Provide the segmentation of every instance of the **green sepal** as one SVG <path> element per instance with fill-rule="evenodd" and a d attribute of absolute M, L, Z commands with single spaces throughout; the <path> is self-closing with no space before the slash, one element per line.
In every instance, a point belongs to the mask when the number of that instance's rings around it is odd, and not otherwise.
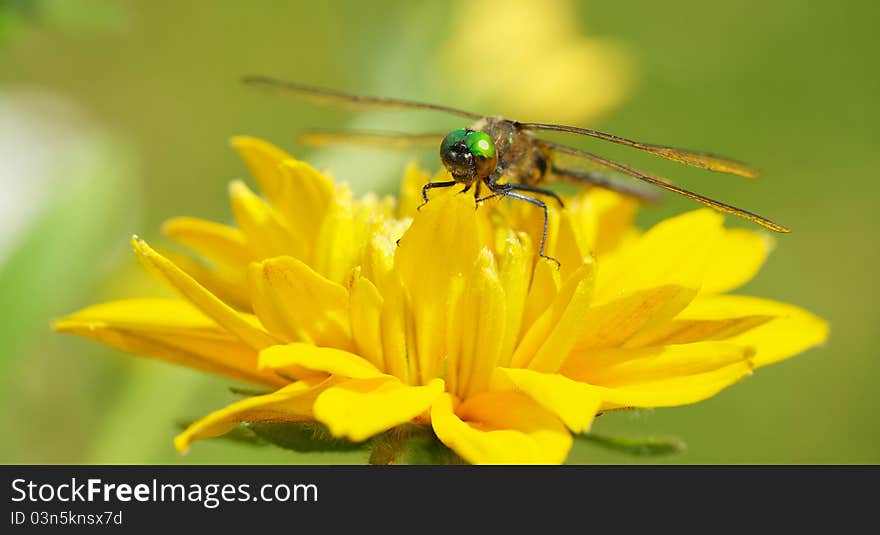
<path fill-rule="evenodd" d="M 407 464 L 412 465 L 452 465 L 467 464 L 464 460 L 440 441 L 429 427 L 412 424 L 405 424 L 396 427 L 374 438 L 371 442 L 371 453 L 369 461 L 373 465 Z"/>
<path fill-rule="evenodd" d="M 686 444 L 681 440 L 674 437 L 643 437 L 637 438 L 619 437 L 589 433 L 574 435 L 578 440 L 602 447 L 612 451 L 643 457 L 679 454 L 686 450 Z"/>
<path fill-rule="evenodd" d="M 244 424 L 240 424 L 224 434 L 213 438 L 215 440 L 225 440 L 253 446 L 266 446 L 268 443 L 260 438 L 250 429 Z M 178 421 L 175 426 L 182 431 L 189 427 L 194 422 Z"/>
<path fill-rule="evenodd" d="M 228 390 L 233 394 L 245 397 L 252 397 L 270 394 L 271 392 L 270 390 L 266 390 L 260 389 L 243 387 L 229 386 Z"/>
<path fill-rule="evenodd" d="M 367 448 L 367 442 L 356 443 L 348 440 L 333 437 L 327 428 L 321 424 L 308 422 L 310 423 L 249 423 L 244 425 L 256 436 L 264 441 L 281 448 L 301 452 L 333 452 L 352 451 Z"/>

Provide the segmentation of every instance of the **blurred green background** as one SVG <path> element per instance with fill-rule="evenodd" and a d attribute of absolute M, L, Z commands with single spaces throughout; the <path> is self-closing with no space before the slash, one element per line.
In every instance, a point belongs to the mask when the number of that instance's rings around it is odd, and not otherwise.
<path fill-rule="evenodd" d="M 568 116 L 581 92 L 535 104 L 533 116 L 512 98 L 533 84 L 578 76 L 586 99 L 600 86 L 613 96 L 578 123 L 644 140 L 716 151 L 760 165 L 765 176 L 756 182 L 682 168 L 609 147 L 604 152 L 675 178 L 685 186 L 777 219 L 796 230 L 781 238 L 761 274 L 740 291 L 803 305 L 831 322 L 829 344 L 765 369 L 708 401 L 688 407 L 606 415 L 597 420 L 595 431 L 633 436 L 653 434 L 680 436 L 690 447 L 685 454 L 650 462 L 693 463 L 875 463 L 880 461 L 880 388 L 880 315 L 877 268 L 878 145 L 880 77 L 876 24 L 880 11 L 875 2 L 774 0 L 709 3 L 699 0 L 559 3 L 547 21 L 611 46 L 611 67 L 598 71 L 573 63 L 542 70 L 535 61 L 554 62 L 553 48 L 531 47 L 530 34 L 511 27 L 498 6 L 473 2 L 230 2 L 0 0 L 0 333 L 0 463 L 157 463 L 364 462 L 360 454 L 300 456 L 272 448 L 253 449 L 222 440 L 197 444 L 186 458 L 171 447 L 176 421 L 194 419 L 233 400 L 228 381 L 126 354 L 49 330 L 50 319 L 103 300 L 162 292 L 136 266 L 127 241 L 135 231 L 159 244 L 161 221 L 180 214 L 229 221 L 226 183 L 247 173 L 227 142 L 237 134 L 258 135 L 352 183 L 356 190 L 394 191 L 405 161 L 416 156 L 432 171 L 439 165 L 433 152 L 410 154 L 353 149 L 315 150 L 298 145 L 293 135 L 303 128 L 361 126 L 434 131 L 459 126 L 455 120 L 431 114 L 356 114 L 307 106 L 243 88 L 236 80 L 244 73 L 261 73 L 355 91 L 424 100 L 547 122 Z M 486 69 L 450 65 L 450 55 L 464 35 L 494 44 L 472 50 Z M 668 196 L 662 206 L 642 211 L 643 225 L 694 207 L 689 201 Z M 570 462 L 635 462 L 582 444 L 571 453 Z M 537 25 L 545 3 L 532 3 Z M 486 80 L 503 80 L 493 94 Z M 607 74 L 624 81 L 608 87 Z"/>

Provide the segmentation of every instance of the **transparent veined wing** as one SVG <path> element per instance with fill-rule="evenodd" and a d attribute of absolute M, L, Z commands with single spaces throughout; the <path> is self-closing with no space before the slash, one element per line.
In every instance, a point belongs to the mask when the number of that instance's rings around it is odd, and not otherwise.
<path fill-rule="evenodd" d="M 360 95 L 317 86 L 310 85 L 263 76 L 253 75 L 243 77 L 242 80 L 245 84 L 270 90 L 311 101 L 318 104 L 339 106 L 346 105 L 361 108 L 402 109 L 414 109 L 436 111 L 471 119 L 479 119 L 480 115 L 447 106 L 424 103 L 394 98 Z"/>
<path fill-rule="evenodd" d="M 790 232 L 789 228 L 753 213 L 709 198 L 671 184 L 664 180 L 628 166 L 588 152 L 544 140 L 538 142 L 554 153 L 560 153 L 582 158 L 607 168 L 614 170 L 658 187 L 678 194 L 694 200 L 719 211 L 740 217 L 754 222 L 773 231 L 784 233 Z"/>
<path fill-rule="evenodd" d="M 740 161 L 709 153 L 660 145 L 645 143 L 598 131 L 583 128 L 560 125 L 536 123 L 516 123 L 521 127 L 529 130 L 548 131 L 556 131 L 583 135 L 638 149 L 665 159 L 717 172 L 732 174 L 748 178 L 757 178 L 761 172 L 756 168 Z"/>

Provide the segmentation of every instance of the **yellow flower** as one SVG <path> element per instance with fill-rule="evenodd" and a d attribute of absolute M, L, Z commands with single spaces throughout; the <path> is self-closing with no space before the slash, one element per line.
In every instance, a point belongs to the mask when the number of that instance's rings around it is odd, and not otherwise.
<path fill-rule="evenodd" d="M 635 201 L 601 189 L 566 197 L 566 210 L 552 210 L 547 252 L 561 261 L 561 268 L 535 255 L 543 214 L 524 203 L 490 203 L 475 209 L 473 196 L 441 191 L 418 212 L 420 186 L 429 178 L 413 166 L 406 174 L 399 203 L 370 197 L 356 201 L 348 189 L 270 145 L 251 138 L 234 140 L 266 196 L 265 201 L 237 182 L 230 189 L 238 229 L 195 219 L 175 219 L 165 226 L 166 233 L 210 261 L 210 268 L 180 256 L 175 263 L 135 237 L 134 249 L 146 267 L 183 297 L 179 300 L 127 300 L 90 307 L 55 323 L 56 330 L 79 334 L 116 347 L 274 388 L 272 393 L 245 399 L 204 417 L 174 439 L 178 450 L 185 451 L 194 440 L 221 435 L 243 422 L 319 422 L 334 436 L 359 442 L 406 423 L 431 427 L 439 440 L 470 463 L 561 463 L 567 458 L 573 434 L 586 432 L 597 413 L 614 408 L 675 406 L 700 401 L 750 374 L 754 368 L 786 358 L 826 340 L 826 322 L 795 306 L 757 298 L 725 294 L 756 275 L 770 244 L 760 232 L 723 228 L 721 216 L 705 208 L 669 219 L 641 234 L 633 225 Z"/>

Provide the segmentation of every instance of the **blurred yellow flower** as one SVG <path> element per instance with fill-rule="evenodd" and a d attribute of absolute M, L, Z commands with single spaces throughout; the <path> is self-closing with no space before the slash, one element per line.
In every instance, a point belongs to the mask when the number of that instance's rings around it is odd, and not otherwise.
<path fill-rule="evenodd" d="M 613 40 L 585 37 L 579 28 L 577 11 L 570 0 L 549 0 L 538 2 L 527 0 L 468 0 L 455 3 L 451 34 L 439 51 L 439 59 L 443 80 L 460 81 L 452 90 L 457 94 L 457 102 L 475 101 L 492 104 L 497 111 L 520 120 L 539 120 L 544 122 L 579 123 L 594 121 L 616 107 L 629 93 L 633 77 L 632 61 L 624 47 Z"/>
<path fill-rule="evenodd" d="M 768 251 L 768 240 L 759 232 L 723 228 L 721 216 L 705 208 L 668 219 L 641 234 L 633 225 L 635 201 L 604 190 L 589 190 L 566 198 L 566 210 L 553 209 L 547 250 L 562 266 L 537 257 L 535 245 L 544 215 L 526 204 L 489 203 L 475 211 L 473 196 L 442 192 L 417 212 L 421 188 L 429 176 L 412 166 L 406 173 L 399 202 L 372 197 L 354 199 L 347 188 L 267 143 L 251 138 L 233 140 L 267 198 L 263 200 L 238 181 L 230 189 L 237 228 L 191 218 L 171 220 L 164 231 L 211 262 L 207 267 L 178 254 L 173 261 L 135 237 L 132 245 L 145 266 L 183 299 L 125 300 L 89 307 L 55 323 L 56 330 L 78 334 L 129 351 L 276 388 L 272 393 L 247 398 L 204 417 L 174 439 L 178 450 L 185 451 L 194 440 L 222 435 L 242 422 L 319 422 L 334 436 L 359 442 L 406 423 L 430 427 L 440 441 L 470 463 L 560 463 L 566 459 L 574 434 L 587 432 L 596 413 L 614 408 L 675 406 L 703 400 L 751 373 L 753 369 L 793 355 L 827 339 L 826 322 L 797 307 L 763 299 L 725 294 L 756 275 Z"/>

